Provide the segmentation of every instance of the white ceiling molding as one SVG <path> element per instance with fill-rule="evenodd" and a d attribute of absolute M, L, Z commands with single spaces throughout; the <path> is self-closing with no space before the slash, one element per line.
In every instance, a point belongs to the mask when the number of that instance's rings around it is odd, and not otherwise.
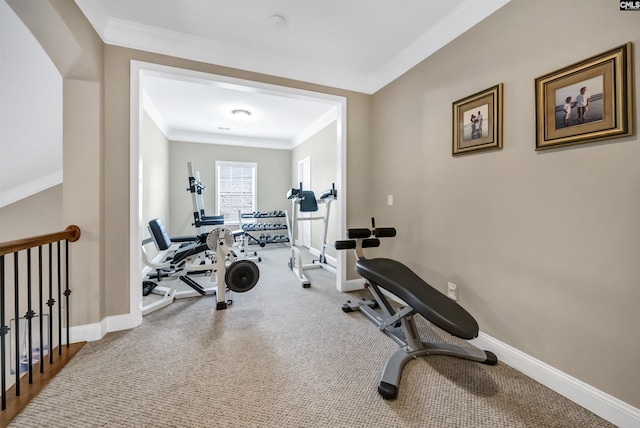
<path fill-rule="evenodd" d="M 338 118 L 335 103 L 311 93 L 307 96 L 304 91 L 288 89 L 255 82 L 248 82 L 233 78 L 165 66 L 155 66 L 150 69 L 144 69 L 141 78 L 143 94 L 142 98 L 143 108 L 168 140 L 212 144 L 233 145 L 290 150 L 316 133 Z M 157 86 L 151 84 L 154 79 L 164 79 L 175 84 L 179 82 L 199 85 L 203 88 L 200 93 L 206 93 L 221 102 L 222 93 L 209 93 L 213 89 L 233 91 L 238 97 L 255 101 L 255 96 L 272 96 L 281 101 L 286 100 L 285 114 L 292 118 L 297 114 L 301 114 L 307 103 L 313 103 L 321 114 L 310 119 L 301 130 L 287 138 L 275 138 L 264 135 L 245 135 L 234 130 L 220 131 L 218 126 L 201 126 L 192 128 L 172 125 L 166 120 L 167 114 L 162 111 L 161 105 L 155 103 L 152 95 Z M 204 109 L 197 99 L 182 105 L 180 110 Z M 282 109 L 283 105 L 262 104 L 261 109 Z M 275 123 L 275 127 L 290 125 L 294 120 L 279 124 Z M 183 102 L 185 97 L 170 103 L 175 105 Z M 274 123 L 268 122 L 273 127 Z"/>
<path fill-rule="evenodd" d="M 229 67 L 370 94 L 374 93 L 509 2 L 511 0 L 461 0 L 457 1 L 429 0 L 415 4 L 406 12 L 401 3 L 377 0 L 361 7 L 355 2 L 336 3 L 315 1 L 288 7 L 277 1 L 255 2 L 256 14 L 248 13 L 248 2 L 220 1 L 217 7 L 222 7 L 228 15 L 244 13 L 244 19 L 221 23 L 224 33 L 217 33 L 209 28 L 203 28 L 203 19 L 193 19 L 194 14 L 211 12 L 216 9 L 208 3 L 166 1 L 159 3 L 153 15 L 144 15 L 142 6 L 127 2 L 111 3 L 106 0 L 75 0 L 105 43 Z M 288 39 L 275 37 L 259 24 L 259 15 L 270 7 L 288 9 L 293 16 L 286 26 L 290 33 Z M 185 14 L 173 28 L 160 28 L 162 20 L 154 19 L 177 11 Z M 305 28 L 295 27 L 296 23 L 317 23 L 316 16 L 326 24 L 327 35 L 317 35 L 318 25 L 305 34 Z M 253 27 L 244 27 L 238 38 L 230 39 L 228 23 L 241 25 L 252 21 Z M 296 44 L 301 36 L 308 37 L 308 55 L 300 56 L 300 46 Z M 395 27 L 389 27 L 389 37 L 383 42 L 379 35 L 386 32 L 386 22 Z M 339 6 L 342 13 L 339 17 L 332 15 L 330 8 Z M 382 21 L 378 17 L 385 12 L 387 19 Z"/>
<path fill-rule="evenodd" d="M 458 1 L 459 5 L 413 43 L 408 46 L 372 76 L 371 81 L 371 93 L 375 92 L 394 80 L 474 26 L 495 12 L 511 0 L 482 0 L 482 7 L 477 7 L 480 2 L 476 0 Z M 475 13 L 470 13 L 471 9 Z"/>
<path fill-rule="evenodd" d="M 167 137 L 170 141 L 179 142 L 187 142 L 213 144 L 238 146 L 242 147 L 263 148 L 287 150 L 291 150 L 292 146 L 291 141 L 279 140 L 273 140 L 261 138 L 256 138 L 241 136 L 225 136 L 218 134 L 178 130 L 168 132 Z"/>
<path fill-rule="evenodd" d="M 168 126 L 163 116 L 153 102 L 146 91 L 143 88 L 143 109 L 149 116 L 164 135 L 167 137 L 170 131 Z"/>
<path fill-rule="evenodd" d="M 280 140 L 234 136 L 225 136 L 217 133 L 197 132 L 186 130 L 172 130 L 167 127 L 162 117 L 157 111 L 151 101 L 146 99 L 143 94 L 144 109 L 169 141 L 189 142 L 239 146 L 246 147 L 280 149 L 285 150 L 290 150 L 301 144 L 320 131 L 337 119 L 337 108 L 333 108 L 324 115 L 312 123 L 292 140 Z"/>
<path fill-rule="evenodd" d="M 324 115 L 312 123 L 305 129 L 299 134 L 295 137 L 290 148 L 294 148 L 304 142 L 331 123 L 337 119 L 337 108 L 335 107 L 330 110 Z"/>
<path fill-rule="evenodd" d="M 55 186 L 63 183 L 63 171 L 61 169 L 44 176 L 38 176 L 34 179 L 29 181 L 22 181 L 19 185 L 0 191 L 0 208 L 8 205 L 28 197 Z"/>
<path fill-rule="evenodd" d="M 368 76 L 346 70 L 329 67 L 313 62 L 309 59 L 302 61 L 265 52 L 246 48 L 205 38 L 116 19 L 109 19 L 100 35 L 105 43 L 134 49 L 138 49 L 166 55 L 260 73 L 366 93 L 371 93 L 372 85 Z"/>

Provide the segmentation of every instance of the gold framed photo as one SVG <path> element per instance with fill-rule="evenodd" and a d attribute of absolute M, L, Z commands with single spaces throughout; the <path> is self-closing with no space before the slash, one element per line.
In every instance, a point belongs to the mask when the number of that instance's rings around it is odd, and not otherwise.
<path fill-rule="evenodd" d="M 632 135 L 633 131 L 632 80 L 632 44 L 628 43 L 621 46 L 535 79 L 536 113 L 536 151 Z"/>
<path fill-rule="evenodd" d="M 497 85 L 462 99 L 453 103 L 453 156 L 491 150 L 497 150 L 502 148 L 502 102 L 503 83 Z"/>

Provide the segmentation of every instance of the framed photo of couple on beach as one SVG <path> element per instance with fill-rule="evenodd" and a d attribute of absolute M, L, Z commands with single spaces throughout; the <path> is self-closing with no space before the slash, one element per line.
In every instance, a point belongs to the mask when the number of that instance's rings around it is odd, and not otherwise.
<path fill-rule="evenodd" d="M 536 107 L 536 151 L 632 135 L 633 129 L 631 42 L 621 46 L 535 79 Z"/>
<path fill-rule="evenodd" d="M 453 149 L 452 153 L 454 156 L 483 151 L 502 149 L 502 100 L 503 84 L 501 83 L 495 86 L 460 100 L 453 103 Z"/>

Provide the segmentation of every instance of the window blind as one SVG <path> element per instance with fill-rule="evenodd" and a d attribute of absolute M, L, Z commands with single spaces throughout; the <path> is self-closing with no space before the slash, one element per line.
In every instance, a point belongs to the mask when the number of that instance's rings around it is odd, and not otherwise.
<path fill-rule="evenodd" d="M 224 215 L 225 221 L 234 222 L 238 219 L 238 211 L 244 213 L 250 213 L 255 211 L 256 163 L 228 162 L 216 162 L 217 174 L 217 205 L 218 215 Z"/>

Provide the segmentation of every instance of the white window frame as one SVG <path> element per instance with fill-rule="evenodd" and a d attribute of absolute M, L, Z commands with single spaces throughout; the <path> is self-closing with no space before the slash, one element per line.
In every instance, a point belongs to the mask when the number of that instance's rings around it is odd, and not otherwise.
<path fill-rule="evenodd" d="M 250 212 L 256 211 L 257 189 L 257 163 L 253 162 L 223 161 L 215 161 L 216 187 L 216 215 L 222 215 L 221 195 L 220 190 L 222 181 L 220 175 L 221 167 L 248 167 L 253 169 L 252 183 L 253 191 L 251 203 L 251 208 Z M 225 217 L 225 223 L 238 223 L 238 211 L 235 212 L 229 212 Z"/>

